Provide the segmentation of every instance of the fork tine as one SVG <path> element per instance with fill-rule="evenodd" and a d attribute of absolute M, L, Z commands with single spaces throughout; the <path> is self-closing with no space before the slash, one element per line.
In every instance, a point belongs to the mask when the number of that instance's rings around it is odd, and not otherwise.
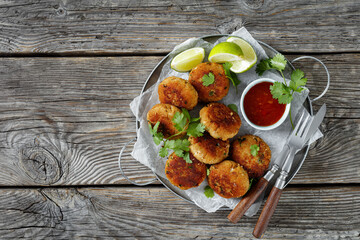
<path fill-rule="evenodd" d="M 301 116 L 298 121 L 298 122 L 295 127 L 291 135 L 295 135 L 296 134 L 299 127 L 301 125 L 302 119 L 304 116 L 305 112 L 303 112 Z"/>
<path fill-rule="evenodd" d="M 308 115 L 301 125 L 301 127 L 298 133 L 299 136 L 303 136 L 303 134 L 305 127 L 309 126 L 309 124 L 307 124 L 310 117 L 310 115 Z"/>
<path fill-rule="evenodd" d="M 306 137 L 309 130 L 311 126 L 311 124 L 307 124 L 306 128 L 305 129 L 303 135 L 302 133 L 302 137 Z"/>

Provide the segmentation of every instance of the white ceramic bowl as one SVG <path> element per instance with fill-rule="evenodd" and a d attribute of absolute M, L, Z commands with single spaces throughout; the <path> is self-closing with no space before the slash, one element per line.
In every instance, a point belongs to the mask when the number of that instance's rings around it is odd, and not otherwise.
<path fill-rule="evenodd" d="M 254 86 L 259 83 L 264 82 L 269 82 L 273 83 L 276 81 L 268 78 L 261 78 L 256 80 L 255 80 L 248 85 L 243 92 L 240 101 L 240 107 L 242 114 L 244 118 L 248 124 L 256 129 L 263 130 L 270 130 L 275 128 L 279 126 L 284 122 L 288 115 L 290 110 L 290 104 L 287 104 L 284 112 L 281 118 L 275 123 L 271 125 L 267 126 L 260 126 L 253 123 L 249 120 L 245 113 L 244 108 L 244 98 L 248 91 Z"/>

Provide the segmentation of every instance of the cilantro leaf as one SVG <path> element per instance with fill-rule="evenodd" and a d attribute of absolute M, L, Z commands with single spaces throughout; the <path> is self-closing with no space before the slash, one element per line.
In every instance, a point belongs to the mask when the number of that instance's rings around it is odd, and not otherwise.
<path fill-rule="evenodd" d="M 287 63 L 287 62 L 285 58 L 282 54 L 279 53 L 277 54 L 271 59 L 270 64 L 271 62 L 271 67 L 277 70 L 282 71 L 284 70 Z"/>
<path fill-rule="evenodd" d="M 259 64 L 257 65 L 256 70 L 255 70 L 258 75 L 261 76 L 262 76 L 265 71 L 273 68 L 271 66 L 270 64 L 271 58 L 267 59 L 265 59 L 261 60 Z"/>
<path fill-rule="evenodd" d="M 198 137 L 203 136 L 203 134 L 205 130 L 205 125 L 204 125 L 201 123 L 190 123 L 188 128 L 187 131 L 187 135 L 189 136 Z"/>
<path fill-rule="evenodd" d="M 214 197 L 214 192 L 212 188 L 210 186 L 206 186 L 204 189 L 204 193 L 207 198 L 211 198 Z"/>
<path fill-rule="evenodd" d="M 224 67 L 225 74 L 227 77 L 232 83 L 236 89 L 237 92 L 237 87 L 240 83 L 240 80 L 238 79 L 236 74 L 229 69 L 232 67 L 232 63 L 228 62 L 227 62 L 223 64 L 223 69 Z"/>
<path fill-rule="evenodd" d="M 208 177 L 210 173 L 210 169 L 208 168 L 207 168 L 207 175 Z"/>
<path fill-rule="evenodd" d="M 193 118 L 189 121 L 192 122 L 198 122 L 200 119 L 200 117 L 196 118 Z"/>
<path fill-rule="evenodd" d="M 180 149 L 175 149 L 174 152 L 177 156 L 183 158 L 184 156 L 184 151 Z"/>
<path fill-rule="evenodd" d="M 176 148 L 181 149 L 185 151 L 189 151 L 190 142 L 186 139 L 179 139 L 175 140 L 176 142 Z"/>
<path fill-rule="evenodd" d="M 161 157 L 166 157 L 168 154 L 168 150 L 163 146 L 159 151 L 160 158 Z"/>
<path fill-rule="evenodd" d="M 164 147 L 175 151 L 176 150 L 189 151 L 189 147 L 190 143 L 187 139 L 178 139 L 174 140 L 169 140 L 165 142 Z"/>
<path fill-rule="evenodd" d="M 202 77 L 202 81 L 204 86 L 208 86 L 214 83 L 215 79 L 215 78 L 214 74 L 210 72 L 210 73 L 206 75 L 206 74 Z"/>
<path fill-rule="evenodd" d="M 235 112 L 238 113 L 238 109 L 236 105 L 234 104 L 229 104 L 228 107 Z"/>
<path fill-rule="evenodd" d="M 189 152 L 185 152 L 183 157 L 187 164 L 188 163 L 192 163 L 192 160 L 190 158 L 190 153 Z"/>
<path fill-rule="evenodd" d="M 174 127 L 179 131 L 181 132 L 185 130 L 184 129 L 186 125 L 188 120 L 187 119 L 187 118 L 183 112 L 182 113 L 176 112 L 173 117 L 172 122 L 174 123 Z"/>
<path fill-rule="evenodd" d="M 148 123 L 149 128 L 150 132 L 153 137 L 153 140 L 156 145 L 159 145 L 163 139 L 163 134 L 161 132 L 157 132 L 158 128 L 160 124 L 159 120 L 154 126 L 153 129 L 150 123 Z"/>
<path fill-rule="evenodd" d="M 304 72 L 298 69 L 297 69 L 293 71 L 291 75 L 291 80 L 289 86 L 291 89 L 297 92 L 300 92 L 304 89 L 300 87 L 307 85 L 306 84 L 308 79 L 304 78 Z"/>
<path fill-rule="evenodd" d="M 291 103 L 291 102 L 293 98 L 291 91 L 291 88 L 286 86 L 285 84 L 278 82 L 274 82 L 274 83 L 271 87 L 270 85 L 270 90 L 273 97 L 273 98 L 277 99 L 280 104 L 286 104 Z"/>
<path fill-rule="evenodd" d="M 257 145 L 255 144 L 250 146 L 251 155 L 256 156 L 257 156 L 258 152 L 260 149 L 261 148 Z"/>
<path fill-rule="evenodd" d="M 186 108 L 182 108 L 182 112 L 189 122 L 191 119 L 190 115 L 187 109 Z"/>

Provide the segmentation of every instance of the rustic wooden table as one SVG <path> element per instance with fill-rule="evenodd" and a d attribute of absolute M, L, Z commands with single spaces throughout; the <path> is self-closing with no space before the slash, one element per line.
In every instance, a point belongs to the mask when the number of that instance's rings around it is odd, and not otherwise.
<path fill-rule="evenodd" d="M 360 80 L 360 3 L 355 0 L 329 1 L 272 1 L 268 0 L 200 1 L 183 0 L 163 1 L 150 0 L 146 1 L 10 1 L 0 1 L 0 172 L 0 238 L 48 238 L 61 239 L 84 238 L 133 238 L 190 239 L 229 238 L 250 239 L 258 216 L 242 219 L 236 226 L 227 220 L 228 211 L 224 210 L 209 214 L 177 197 L 158 182 L 145 187 L 134 187 L 121 176 L 117 163 L 117 157 L 122 146 L 135 136 L 135 120 L 129 108 L 130 101 L 139 94 L 147 77 L 159 61 L 176 45 L 190 37 L 231 32 L 244 24 L 255 38 L 269 44 L 291 59 L 301 55 L 311 55 L 322 59 L 329 68 L 332 81 L 328 93 L 314 105 L 316 111 L 324 101 L 329 108 L 321 127 L 325 137 L 313 145 L 301 170 L 284 192 L 264 239 L 360 239 Z M 312 96 L 320 94 L 326 82 L 326 75 L 319 63 L 308 61 L 301 61 L 295 65 L 307 73 Z M 125 172 L 133 180 L 145 182 L 153 177 L 151 172 L 131 158 L 129 149 L 125 154 L 124 164 Z"/>

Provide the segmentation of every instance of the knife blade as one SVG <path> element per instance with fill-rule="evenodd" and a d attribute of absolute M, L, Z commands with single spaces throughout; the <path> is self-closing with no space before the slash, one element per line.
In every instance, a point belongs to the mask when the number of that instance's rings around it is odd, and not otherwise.
<path fill-rule="evenodd" d="M 305 145 L 309 140 L 313 135 L 314 135 L 317 130 L 317 129 L 320 125 L 325 115 L 326 111 L 326 104 L 323 104 L 321 108 L 319 110 L 315 116 L 307 133 L 305 140 Z"/>

